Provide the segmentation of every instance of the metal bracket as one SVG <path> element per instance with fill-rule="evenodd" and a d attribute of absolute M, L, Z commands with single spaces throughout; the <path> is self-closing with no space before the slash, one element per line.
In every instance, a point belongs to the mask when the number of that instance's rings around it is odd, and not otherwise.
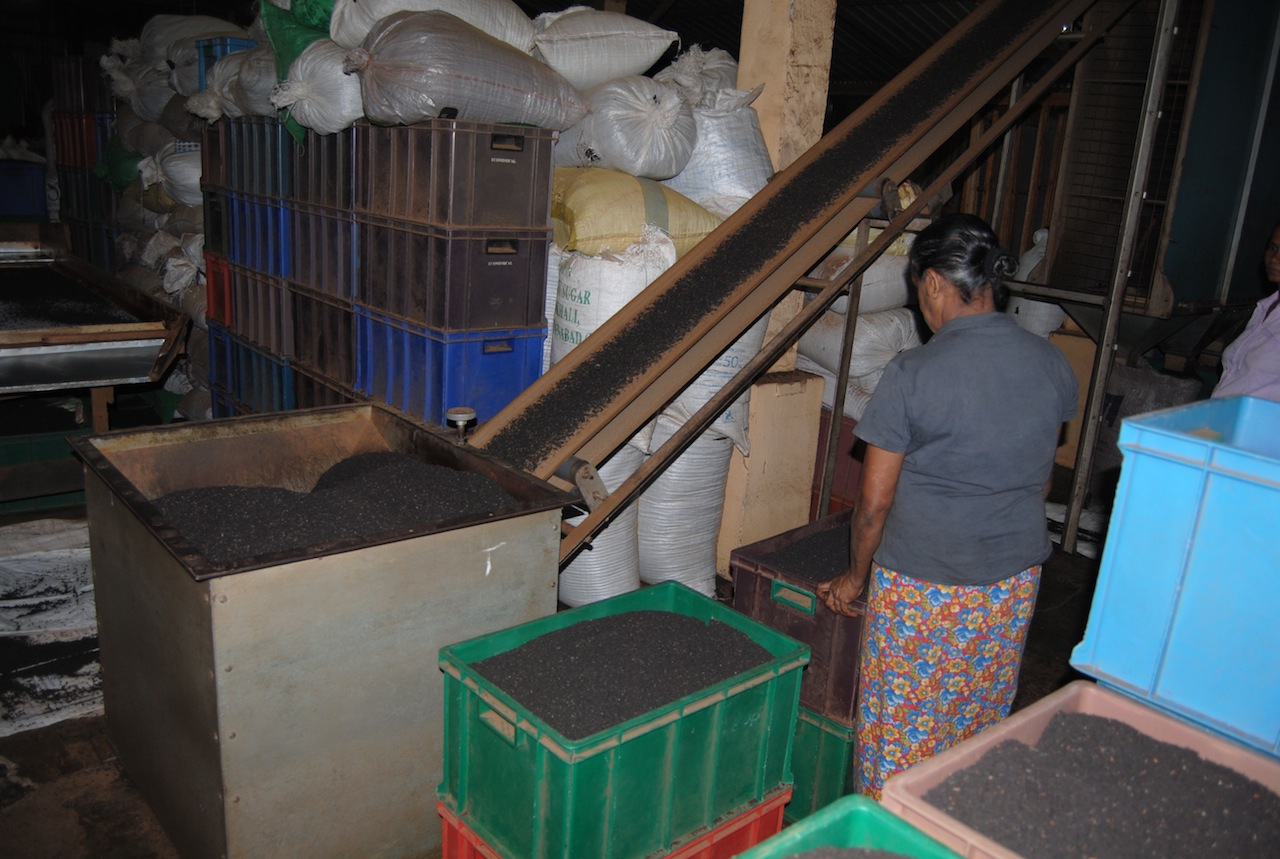
<path fill-rule="evenodd" d="M 608 491 L 594 466 L 585 460 L 572 456 L 556 470 L 555 475 L 577 487 L 589 510 L 595 510 L 608 496 Z"/>

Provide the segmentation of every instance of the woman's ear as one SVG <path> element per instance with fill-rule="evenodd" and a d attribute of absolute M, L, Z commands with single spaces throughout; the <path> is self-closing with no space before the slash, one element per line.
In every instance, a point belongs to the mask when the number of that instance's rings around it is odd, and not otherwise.
<path fill-rule="evenodd" d="M 936 299 L 941 295 L 945 285 L 945 280 L 935 268 L 929 268 L 924 271 L 923 284 L 926 292 L 931 298 Z"/>

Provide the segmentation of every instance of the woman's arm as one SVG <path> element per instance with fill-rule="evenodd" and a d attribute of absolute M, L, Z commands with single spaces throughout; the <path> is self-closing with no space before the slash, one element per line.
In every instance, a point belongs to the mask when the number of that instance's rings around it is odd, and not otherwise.
<path fill-rule="evenodd" d="M 817 594 L 833 612 L 852 616 L 854 602 L 864 589 L 874 553 L 880 543 L 886 518 L 892 505 L 905 453 L 896 453 L 868 444 L 860 477 L 858 498 L 851 522 L 851 569 L 843 575 L 818 585 Z"/>

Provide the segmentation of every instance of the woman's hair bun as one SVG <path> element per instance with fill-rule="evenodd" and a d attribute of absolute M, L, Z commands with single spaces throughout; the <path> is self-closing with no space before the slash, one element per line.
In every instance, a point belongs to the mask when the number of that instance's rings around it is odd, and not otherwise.
<path fill-rule="evenodd" d="M 1015 256 L 1000 246 L 989 246 L 986 251 L 983 262 L 983 273 L 987 280 L 994 283 L 999 280 L 1012 277 L 1017 271 L 1019 263 Z"/>

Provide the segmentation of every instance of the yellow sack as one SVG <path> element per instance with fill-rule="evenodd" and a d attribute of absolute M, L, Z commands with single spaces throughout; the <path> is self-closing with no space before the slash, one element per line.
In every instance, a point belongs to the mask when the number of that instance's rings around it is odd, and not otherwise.
<path fill-rule="evenodd" d="M 555 168 L 551 210 L 555 242 L 565 251 L 576 251 L 593 257 L 606 252 L 619 253 L 640 240 L 645 224 L 653 224 L 667 233 L 675 244 L 677 256 L 684 254 L 718 225 L 721 219 L 688 198 L 656 181 L 605 168 Z"/>

